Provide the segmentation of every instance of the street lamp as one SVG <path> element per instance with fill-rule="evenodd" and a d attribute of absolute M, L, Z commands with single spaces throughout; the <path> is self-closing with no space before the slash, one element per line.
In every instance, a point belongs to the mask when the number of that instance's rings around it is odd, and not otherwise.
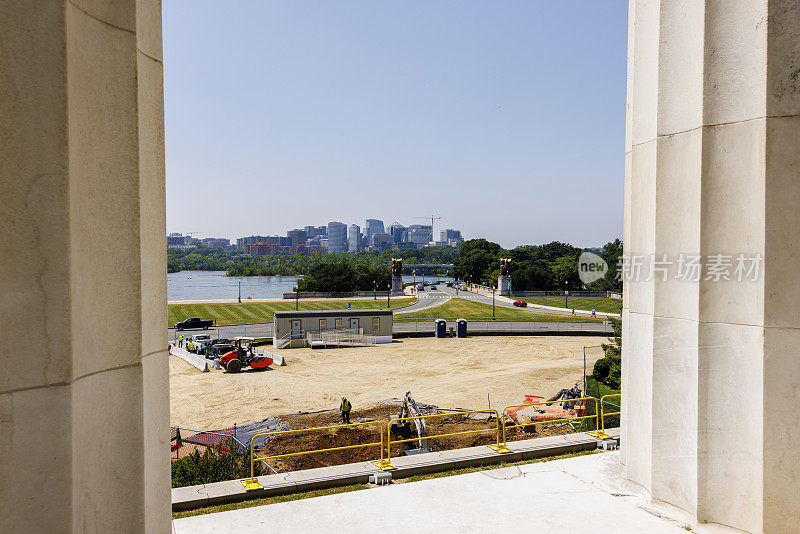
<path fill-rule="evenodd" d="M 374 286 L 374 300 L 378 299 L 377 298 L 376 294 L 377 288 L 377 284 L 376 280 L 373 280 Z"/>
<path fill-rule="evenodd" d="M 492 319 L 495 320 L 495 287 L 493 287 L 492 290 Z"/>
<path fill-rule="evenodd" d="M 241 279 L 239 279 L 238 282 L 238 302 L 241 303 Z"/>
<path fill-rule="evenodd" d="M 565 280 L 565 308 L 568 308 L 568 281 Z"/>
<path fill-rule="evenodd" d="M 391 282 L 390 280 L 387 284 L 387 308 L 390 309 L 391 309 L 390 302 L 391 286 Z"/>
<path fill-rule="evenodd" d="M 415 279 L 416 271 L 415 269 L 412 270 L 413 276 L 413 291 L 416 292 L 416 283 Z"/>

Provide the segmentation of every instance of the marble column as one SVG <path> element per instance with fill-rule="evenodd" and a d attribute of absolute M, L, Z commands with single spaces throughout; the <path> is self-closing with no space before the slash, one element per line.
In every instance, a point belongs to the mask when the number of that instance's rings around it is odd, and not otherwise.
<path fill-rule="evenodd" d="M 0 381 L 0 532 L 168 532 L 170 527 L 169 412 L 166 325 L 166 273 L 161 7 L 159 0 L 10 0 L 0 3 L 0 197 L 0 323 L 3 370 Z"/>
<path fill-rule="evenodd" d="M 628 480 L 644 489 L 653 499 L 683 509 L 699 521 L 722 524 L 750 532 L 800 532 L 800 354 L 800 240 L 796 236 L 800 223 L 800 2 L 796 0 L 630 0 L 629 29 L 624 242 L 629 260 L 625 283 L 623 315 L 623 448 Z M 698 255 L 703 268 L 699 277 L 686 275 Z M 735 272 L 742 265 L 751 269 L 759 261 L 756 272 Z M 729 280 L 717 275 L 727 270 Z"/>

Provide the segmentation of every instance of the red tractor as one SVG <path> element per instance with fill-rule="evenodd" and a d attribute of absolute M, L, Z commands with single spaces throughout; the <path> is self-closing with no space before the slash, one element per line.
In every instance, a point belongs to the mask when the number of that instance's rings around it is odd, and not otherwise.
<path fill-rule="evenodd" d="M 218 361 L 229 373 L 237 373 L 244 367 L 248 366 L 255 369 L 265 368 L 273 363 L 273 359 L 266 355 L 260 355 L 256 354 L 253 348 L 254 338 L 234 338 L 233 344 L 236 348 L 220 356 Z"/>

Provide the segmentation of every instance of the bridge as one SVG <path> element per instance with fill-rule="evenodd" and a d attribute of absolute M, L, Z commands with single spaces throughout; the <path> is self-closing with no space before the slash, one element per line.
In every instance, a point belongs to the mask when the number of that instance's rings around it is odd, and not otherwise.
<path fill-rule="evenodd" d="M 434 268 L 448 269 L 452 268 L 454 264 L 403 264 L 403 270 L 410 269 Z"/>

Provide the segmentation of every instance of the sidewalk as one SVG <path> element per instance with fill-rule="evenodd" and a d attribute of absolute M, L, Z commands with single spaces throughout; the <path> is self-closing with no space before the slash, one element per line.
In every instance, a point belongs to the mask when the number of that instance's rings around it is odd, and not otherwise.
<path fill-rule="evenodd" d="M 485 532 L 534 532 L 539 533 L 598 532 L 666 534 L 686 532 L 680 520 L 666 518 L 663 511 L 652 512 L 644 499 L 622 489 L 623 477 L 618 452 L 607 452 L 573 458 L 516 466 L 416 482 L 394 483 L 387 486 L 302 500 L 173 520 L 173 534 L 294 532 L 400 533 Z"/>

